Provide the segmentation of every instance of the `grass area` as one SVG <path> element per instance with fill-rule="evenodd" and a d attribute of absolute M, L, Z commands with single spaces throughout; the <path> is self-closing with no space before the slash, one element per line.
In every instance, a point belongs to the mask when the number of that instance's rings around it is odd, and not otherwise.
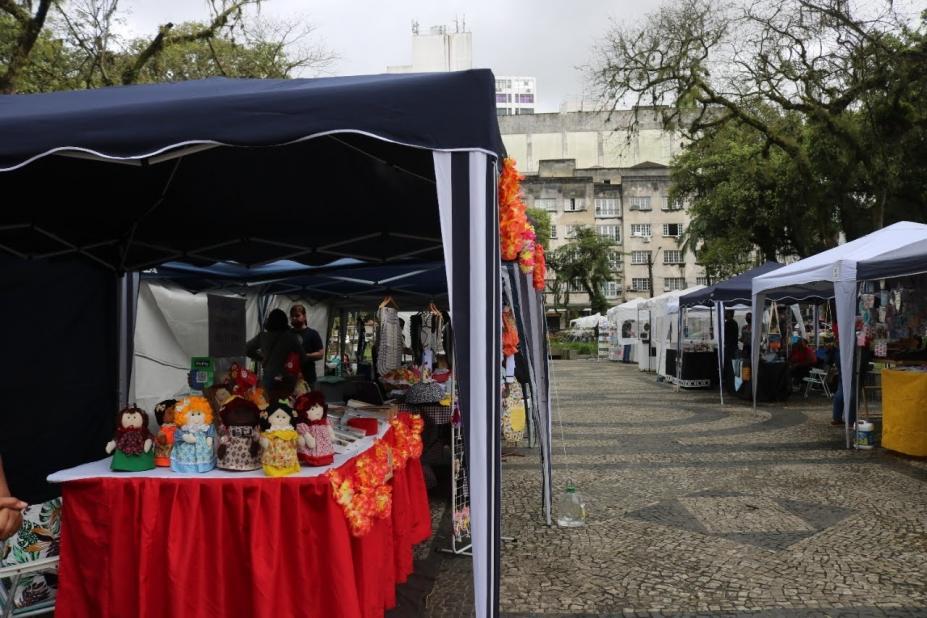
<path fill-rule="evenodd" d="M 597 353 L 597 344 L 590 342 L 551 342 L 551 345 L 561 348 L 576 350 L 579 355 L 593 355 Z"/>

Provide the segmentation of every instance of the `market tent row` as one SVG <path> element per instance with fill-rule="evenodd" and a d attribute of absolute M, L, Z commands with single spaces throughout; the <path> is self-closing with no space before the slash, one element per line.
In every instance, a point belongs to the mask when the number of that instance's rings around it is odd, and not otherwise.
<path fill-rule="evenodd" d="M 476 615 L 497 615 L 499 586 L 500 406 L 501 291 L 496 181 L 503 148 L 494 109 L 494 77 L 488 69 L 453 73 L 388 75 L 299 80 L 210 80 L 0 98 L 0 189 L 23 208 L 7 209 L 0 220 L 0 250 L 18 259 L 5 261 L 4 319 L 23 326 L 11 343 L 24 353 L 5 381 L 6 418 L 22 419 L 3 427 L 3 449 L 13 447 L 22 462 L 39 463 L 24 445 L 42 444 L 61 453 L 56 465 L 86 462 L 112 423 L 112 412 L 128 395 L 136 272 L 176 260 L 202 266 L 231 261 L 250 267 L 285 259 L 319 267 L 343 258 L 382 263 L 407 259 L 444 260 L 456 345 L 456 369 L 469 456 Z M 75 344 L 84 345 L 79 387 L 51 390 L 35 375 L 50 351 L 72 351 Z M 69 324 L 98 337 L 91 345 L 79 334 L 48 328 L 61 311 L 60 305 L 36 307 L 35 288 L 69 277 L 67 310 L 80 318 Z M 47 393 L 42 428 L 28 420 L 36 392 Z"/>
<path fill-rule="evenodd" d="M 831 297 L 835 299 L 841 373 L 843 393 L 852 393 L 854 372 L 845 369 L 854 367 L 855 323 L 859 283 L 868 280 L 911 275 L 927 272 L 927 225 L 910 222 L 899 222 L 872 233 L 755 278 L 752 285 L 752 305 L 755 316 L 776 293 L 796 300 Z M 850 409 L 853 397 L 845 396 L 844 410 L 846 445 L 850 446 Z M 752 346 L 753 366 L 758 364 L 760 335 L 759 329 L 754 329 Z M 754 406 L 756 398 L 756 379 L 754 379 Z"/>

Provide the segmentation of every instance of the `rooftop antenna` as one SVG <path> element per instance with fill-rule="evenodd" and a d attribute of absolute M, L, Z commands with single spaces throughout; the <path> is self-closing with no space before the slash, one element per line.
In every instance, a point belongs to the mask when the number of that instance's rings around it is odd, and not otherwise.
<path fill-rule="evenodd" d="M 419 25 L 418 21 L 413 19 L 411 23 L 412 34 L 414 35 L 418 35 L 419 33 Z"/>
<path fill-rule="evenodd" d="M 466 20 L 465 13 L 462 19 L 462 26 L 463 32 L 467 33 L 466 24 Z"/>

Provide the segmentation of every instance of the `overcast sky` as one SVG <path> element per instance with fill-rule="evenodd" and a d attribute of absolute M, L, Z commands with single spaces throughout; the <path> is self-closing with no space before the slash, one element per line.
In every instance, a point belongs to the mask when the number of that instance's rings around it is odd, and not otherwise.
<path fill-rule="evenodd" d="M 425 33 L 430 25 L 448 25 L 452 30 L 456 19 L 465 20 L 466 28 L 472 32 L 474 67 L 490 67 L 497 74 L 533 76 L 537 78 L 538 111 L 557 111 L 562 100 L 583 93 L 583 76 L 577 68 L 591 61 L 592 47 L 608 28 L 611 20 L 632 21 L 659 6 L 658 0 L 469 0 L 394 0 L 386 2 L 374 0 L 266 0 L 261 10 L 267 16 L 302 17 L 316 26 L 318 40 L 339 57 L 329 71 L 338 75 L 377 73 L 385 72 L 386 65 L 411 64 L 411 22 L 416 19 Z M 207 19 L 207 4 L 200 0 L 122 0 L 128 31 L 150 37 L 160 23 Z"/>

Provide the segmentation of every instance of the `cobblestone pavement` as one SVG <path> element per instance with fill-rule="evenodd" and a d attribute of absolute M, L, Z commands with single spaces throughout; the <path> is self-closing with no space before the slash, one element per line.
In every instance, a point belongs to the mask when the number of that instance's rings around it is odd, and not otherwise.
<path fill-rule="evenodd" d="M 588 525 L 577 529 L 548 528 L 542 521 L 537 451 L 524 449 L 503 463 L 503 533 L 516 539 L 505 544 L 502 556 L 501 609 L 510 616 L 545 614 L 661 616 L 927 616 L 927 462 L 896 457 L 878 449 L 869 452 L 844 450 L 842 429 L 831 427 L 829 401 L 796 397 L 787 404 L 762 405 L 756 413 L 742 402 L 719 406 L 716 392 L 676 391 L 633 366 L 597 361 L 558 361 L 552 364 L 563 422 L 562 435 L 555 418 L 554 485 L 559 491 L 571 476 L 587 501 Z M 441 561 L 435 586 L 426 603 L 431 616 L 467 616 L 472 613 L 470 559 L 449 556 Z"/>

